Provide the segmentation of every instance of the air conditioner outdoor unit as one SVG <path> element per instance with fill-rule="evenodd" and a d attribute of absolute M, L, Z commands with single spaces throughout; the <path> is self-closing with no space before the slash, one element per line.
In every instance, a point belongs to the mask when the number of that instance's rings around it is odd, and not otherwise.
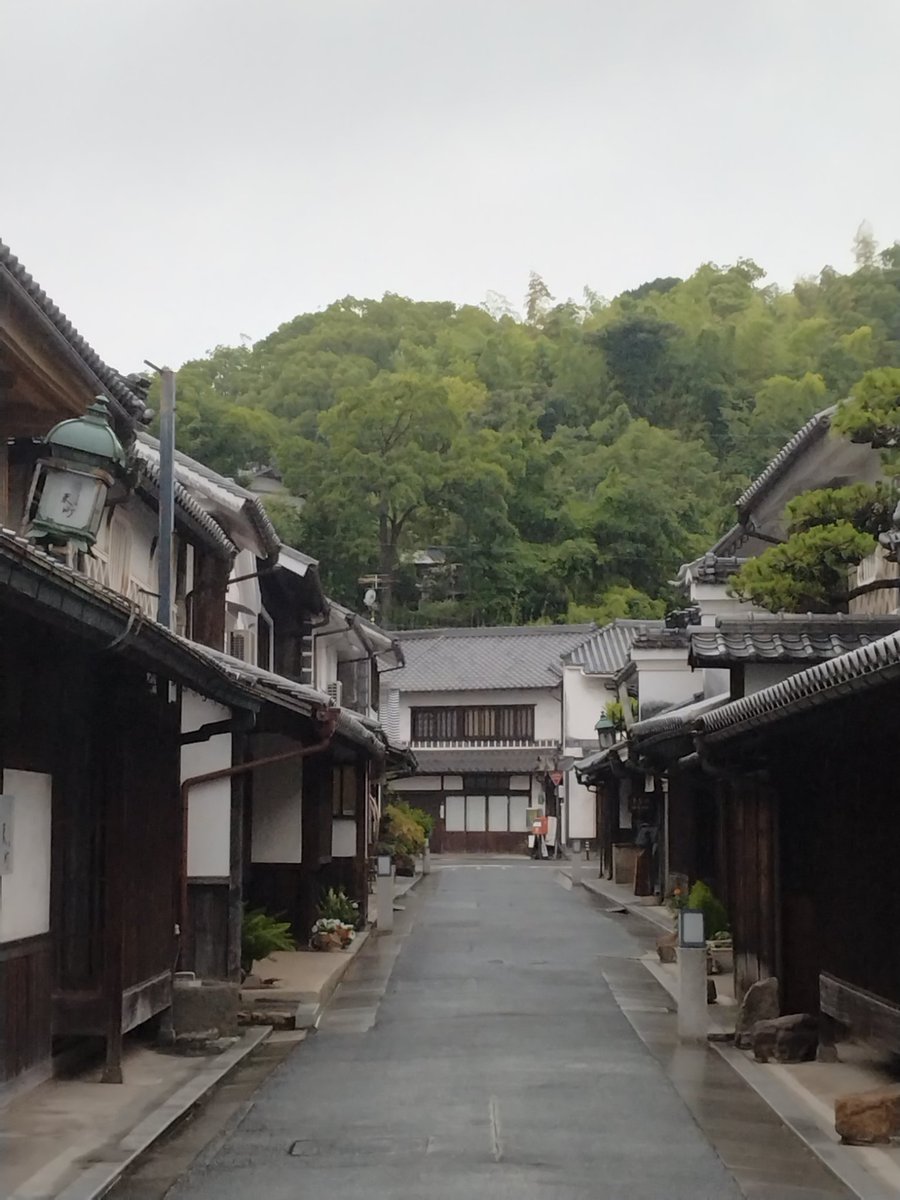
<path fill-rule="evenodd" d="M 341 681 L 335 681 L 327 684 L 327 694 L 332 703 L 336 707 L 341 707 L 342 703 L 342 693 L 343 685 Z"/>

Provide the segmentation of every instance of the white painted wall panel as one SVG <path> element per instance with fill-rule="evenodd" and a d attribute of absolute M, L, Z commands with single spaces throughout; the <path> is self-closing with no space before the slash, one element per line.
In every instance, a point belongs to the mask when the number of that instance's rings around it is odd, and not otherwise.
<path fill-rule="evenodd" d="M 298 863 L 302 861 L 302 759 L 262 767 L 253 773 L 251 856 L 253 863 Z M 267 735 L 255 739 L 255 747 L 260 757 L 285 752 L 299 747 L 298 743 L 280 736 Z"/>
<path fill-rule="evenodd" d="M 227 877 L 230 871 L 231 779 L 226 779 L 193 787 L 188 796 L 188 834 L 187 865 L 189 877 Z M 204 742 L 181 747 L 181 780 L 232 765 L 232 734 L 220 734 Z M 186 689 L 182 692 L 182 732 L 192 732 L 204 725 L 229 719 L 232 710 Z"/>
<path fill-rule="evenodd" d="M 12 871 L 0 877 L 0 943 L 47 933 L 50 927 L 51 823 L 52 815 L 52 776 L 43 774 L 11 770 L 3 771 L 3 795 L 12 795 Z"/>
<path fill-rule="evenodd" d="M 568 839 L 592 839 L 596 837 L 596 798 L 593 792 L 577 782 L 572 771 L 569 777 L 568 804 Z"/>
<path fill-rule="evenodd" d="M 357 833 L 355 820 L 334 819 L 332 830 L 332 857 L 337 858 L 354 858 L 356 853 L 356 841 Z"/>

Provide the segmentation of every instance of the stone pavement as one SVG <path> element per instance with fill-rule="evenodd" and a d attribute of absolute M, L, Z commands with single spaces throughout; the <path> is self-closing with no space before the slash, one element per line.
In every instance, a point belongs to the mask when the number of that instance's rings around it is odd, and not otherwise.
<path fill-rule="evenodd" d="M 767 1200 L 832 1200 L 850 1195 L 711 1049 L 699 1046 L 690 1061 L 659 1044 L 675 1021 L 670 1000 L 637 960 L 647 946 L 615 917 L 604 917 L 586 891 L 572 889 L 553 864 L 482 860 L 440 864 L 408 900 L 393 938 L 374 938 L 352 965 L 316 1033 L 269 1078 L 237 1126 L 180 1182 L 170 1200 L 231 1200 L 259 1193 L 268 1199 L 471 1200 L 471 1195 L 522 1200 L 736 1200 L 741 1194 Z M 718 1149 L 730 1137 L 727 1167 Z M 704 1129 L 696 1121 L 701 1109 L 709 1115 Z"/>
<path fill-rule="evenodd" d="M 158 1052 L 133 1038 L 126 1041 L 123 1084 L 101 1084 L 99 1066 L 72 1079 L 52 1079 L 21 1095 L 0 1110 L 0 1196 L 5 1200 L 33 1200 L 56 1196 L 80 1200 L 101 1193 L 135 1156 L 184 1114 L 268 1034 L 268 1029 L 253 1029 L 237 1045 L 217 1056 L 197 1058 Z"/>

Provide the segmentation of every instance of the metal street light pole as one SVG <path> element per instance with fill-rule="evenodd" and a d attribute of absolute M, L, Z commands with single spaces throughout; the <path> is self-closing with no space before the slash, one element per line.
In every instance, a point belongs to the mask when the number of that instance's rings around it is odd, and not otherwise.
<path fill-rule="evenodd" d="M 148 361 L 147 365 L 158 371 L 161 381 L 160 426 L 159 511 L 158 567 L 158 602 L 157 619 L 165 628 L 172 629 L 173 588 L 172 569 L 174 526 L 174 469 L 176 393 L 175 372 L 167 367 L 159 368 Z"/>

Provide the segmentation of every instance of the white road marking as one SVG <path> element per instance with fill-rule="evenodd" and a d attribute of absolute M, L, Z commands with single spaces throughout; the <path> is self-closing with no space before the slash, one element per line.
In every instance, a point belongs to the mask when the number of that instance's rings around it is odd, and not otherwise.
<path fill-rule="evenodd" d="M 491 1132 L 492 1151 L 494 1160 L 498 1162 L 502 1160 L 503 1152 L 499 1111 L 499 1101 L 496 1096 L 491 1096 L 489 1102 L 489 1113 Z"/>

